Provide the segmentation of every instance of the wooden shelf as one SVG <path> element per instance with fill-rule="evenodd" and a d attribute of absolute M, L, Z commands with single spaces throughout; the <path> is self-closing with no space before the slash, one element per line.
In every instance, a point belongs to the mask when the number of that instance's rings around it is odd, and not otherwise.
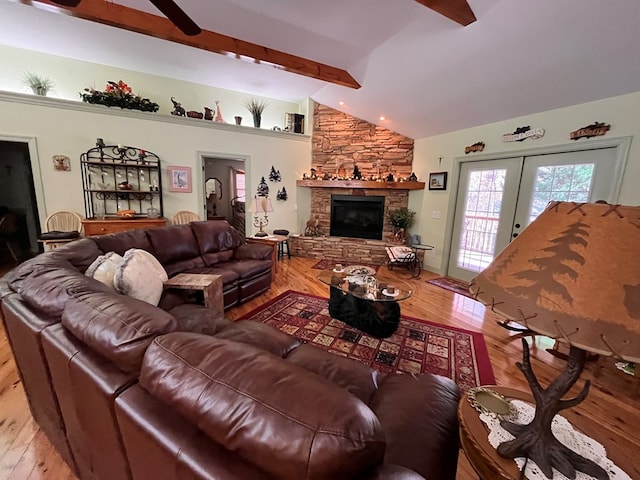
<path fill-rule="evenodd" d="M 411 181 L 403 181 L 405 182 L 396 181 L 392 182 L 384 181 L 342 180 L 312 180 L 297 180 L 295 184 L 299 187 L 326 188 L 350 188 L 400 190 L 423 190 L 425 187 L 425 182 Z"/>

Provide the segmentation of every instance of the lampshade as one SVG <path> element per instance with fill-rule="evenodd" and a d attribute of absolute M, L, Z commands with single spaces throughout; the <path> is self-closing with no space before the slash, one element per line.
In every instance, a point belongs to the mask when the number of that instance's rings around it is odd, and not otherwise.
<path fill-rule="evenodd" d="M 579 378 L 585 366 L 587 351 L 640 363 L 640 208 L 615 205 L 553 202 L 518 237 L 514 239 L 472 283 L 470 290 L 477 298 L 503 316 L 539 333 L 570 344 L 568 359 L 563 371 L 545 389 L 537 379 L 531 365 L 528 344 L 522 339 L 523 361 L 516 364 L 528 382 L 536 403 L 535 416 L 527 426 L 504 420 L 500 425 L 515 437 L 497 447 L 498 454 L 507 458 L 525 457 L 532 460 L 547 478 L 553 478 L 554 467 L 568 478 L 574 478 L 578 470 L 599 480 L 609 480 L 609 474 L 604 468 L 574 452 L 555 438 L 551 428 L 552 420 L 559 411 L 577 405 L 587 397 L 590 382 L 586 381 L 580 393 L 572 399 L 563 398 Z"/>
<path fill-rule="evenodd" d="M 614 355 L 630 362 L 640 362 L 640 207 L 599 204 L 582 204 L 562 202 L 554 202 L 517 237 L 498 256 L 472 283 L 470 290 L 480 300 L 502 316 L 519 323 L 540 334 L 564 341 L 581 349 L 603 355 Z"/>

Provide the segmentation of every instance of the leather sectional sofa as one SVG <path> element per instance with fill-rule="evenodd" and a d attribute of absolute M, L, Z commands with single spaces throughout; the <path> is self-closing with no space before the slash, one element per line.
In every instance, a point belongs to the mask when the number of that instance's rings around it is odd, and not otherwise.
<path fill-rule="evenodd" d="M 266 325 L 250 321 L 231 322 L 187 298 L 167 291 L 157 306 L 118 293 L 83 273 L 97 257 L 113 250 L 121 254 L 131 248 L 141 248 L 155 255 L 170 276 L 186 271 L 221 274 L 225 303 L 233 304 L 255 297 L 269 287 L 271 266 L 270 248 L 257 244 L 247 245 L 226 222 L 196 222 L 189 224 L 82 239 L 29 260 L 0 279 L 3 320 L 33 416 L 64 459 L 81 479 L 121 479 L 125 480 L 228 479 L 455 479 L 458 451 L 457 386 L 449 379 L 432 375 L 383 374 L 361 364 L 317 349 Z"/>

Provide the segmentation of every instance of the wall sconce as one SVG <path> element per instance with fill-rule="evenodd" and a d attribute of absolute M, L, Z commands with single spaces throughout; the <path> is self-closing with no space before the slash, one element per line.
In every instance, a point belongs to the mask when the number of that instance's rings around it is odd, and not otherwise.
<path fill-rule="evenodd" d="M 259 231 L 254 235 L 257 237 L 265 237 L 269 235 L 262 228 L 268 224 L 268 213 L 274 211 L 272 205 L 270 198 L 265 196 L 261 197 L 254 196 L 248 211 L 254 214 L 254 226 L 259 227 Z M 263 218 L 259 218 L 261 214 L 264 214 Z"/>

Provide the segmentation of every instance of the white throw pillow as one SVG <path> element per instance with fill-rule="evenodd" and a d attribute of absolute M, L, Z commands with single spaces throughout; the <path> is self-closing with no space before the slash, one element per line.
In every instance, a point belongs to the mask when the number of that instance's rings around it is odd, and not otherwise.
<path fill-rule="evenodd" d="M 123 262 L 123 257 L 114 252 L 110 252 L 99 256 L 94 260 L 85 273 L 88 276 L 97 280 L 110 287 L 115 289 L 114 284 L 114 276 L 121 263 Z"/>
<path fill-rule="evenodd" d="M 154 256 L 142 249 L 130 249 L 125 252 L 122 263 L 116 271 L 114 279 L 114 286 L 116 291 L 124 295 L 128 295 L 151 304 L 157 306 L 161 297 L 163 289 L 163 284 L 168 278 L 167 273 L 159 262 Z"/>

